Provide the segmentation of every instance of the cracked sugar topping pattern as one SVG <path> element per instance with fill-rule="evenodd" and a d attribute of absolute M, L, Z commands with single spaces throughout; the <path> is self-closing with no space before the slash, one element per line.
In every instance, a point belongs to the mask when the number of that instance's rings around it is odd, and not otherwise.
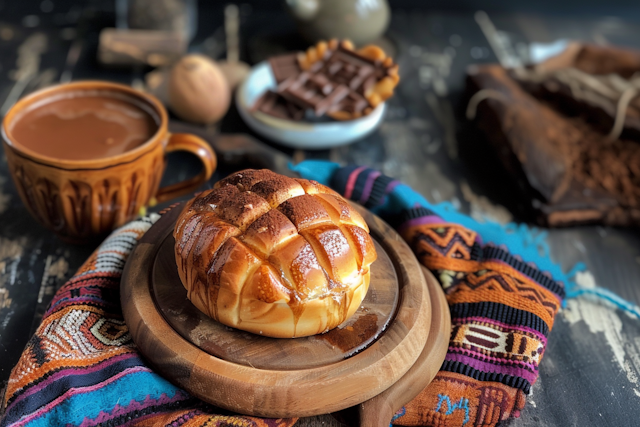
<path fill-rule="evenodd" d="M 197 196 L 180 217 L 175 232 L 177 253 L 185 259 L 191 257 L 200 277 L 199 281 L 208 288 L 219 287 L 227 264 L 232 260 L 236 263 L 240 253 L 247 267 L 240 273 L 227 270 L 227 274 L 234 274 L 237 289 L 233 290 L 236 294 L 251 292 L 256 298 L 265 302 L 284 301 L 299 301 L 341 293 L 352 284 L 361 282 L 376 254 L 365 221 L 339 194 L 317 182 L 286 177 L 267 170 L 247 170 L 236 173 L 217 183 L 214 188 Z M 244 282 L 251 284 L 248 289 L 242 289 Z"/>

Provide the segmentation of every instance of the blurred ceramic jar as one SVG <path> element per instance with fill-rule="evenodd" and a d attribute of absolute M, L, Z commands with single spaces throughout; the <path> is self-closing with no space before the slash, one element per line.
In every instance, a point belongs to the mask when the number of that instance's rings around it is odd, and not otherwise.
<path fill-rule="evenodd" d="M 311 42 L 335 38 L 342 39 L 349 39 L 357 45 L 361 45 L 375 41 L 383 34 L 389 25 L 390 17 L 390 9 L 387 0 L 285 0 L 286 7 L 296 20 L 300 32 Z"/>

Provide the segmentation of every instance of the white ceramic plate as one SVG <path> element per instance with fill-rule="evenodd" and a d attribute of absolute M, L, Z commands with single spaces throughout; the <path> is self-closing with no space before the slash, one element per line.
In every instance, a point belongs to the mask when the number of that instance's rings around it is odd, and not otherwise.
<path fill-rule="evenodd" d="M 251 109 L 255 102 L 266 90 L 276 88 L 276 83 L 268 63 L 262 62 L 253 67 L 250 73 L 239 87 L 236 93 L 236 102 L 240 115 L 250 128 L 259 134 L 289 147 L 304 149 L 322 149 L 347 144 L 362 138 L 374 130 L 382 121 L 386 107 L 384 103 L 375 108 L 370 114 L 361 118 L 348 121 L 339 121 L 320 123 L 299 122 L 281 119 L 261 113 L 253 113 Z"/>

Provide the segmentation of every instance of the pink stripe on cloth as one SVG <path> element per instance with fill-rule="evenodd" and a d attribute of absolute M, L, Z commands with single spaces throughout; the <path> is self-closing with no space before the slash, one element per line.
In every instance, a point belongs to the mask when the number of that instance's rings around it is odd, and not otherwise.
<path fill-rule="evenodd" d="M 368 176 L 364 186 L 362 195 L 360 199 L 360 203 L 364 204 L 368 200 L 376 178 L 378 178 L 381 174 L 381 172 L 377 171 L 373 171 Z"/>
<path fill-rule="evenodd" d="M 447 351 L 451 354 L 465 355 L 481 362 L 484 362 L 502 366 L 506 366 L 518 369 L 519 368 L 529 371 L 533 370 L 537 372 L 538 364 L 533 361 L 529 362 L 514 359 L 512 360 L 508 360 L 499 356 L 490 356 L 481 351 L 475 351 L 454 345 L 450 345 Z M 494 352 L 492 354 L 504 354 L 506 353 Z M 458 343 L 456 345 L 464 345 Z"/>
<path fill-rule="evenodd" d="M 68 367 L 56 372 L 45 380 L 30 389 L 23 394 L 22 394 L 5 409 L 7 413 L 16 403 L 21 401 L 33 394 L 38 392 L 60 378 L 68 375 L 70 370 L 81 371 L 82 374 L 87 374 L 102 370 L 108 365 L 130 358 L 139 357 L 136 353 L 127 353 L 108 359 L 89 367 Z"/>
<path fill-rule="evenodd" d="M 362 166 L 357 168 L 350 174 L 345 187 L 345 192 L 344 197 L 348 199 L 351 197 L 355 183 L 360 172 L 367 168 L 364 166 Z"/>
<path fill-rule="evenodd" d="M 394 180 L 390 182 L 385 189 L 385 192 L 383 193 L 387 194 L 391 192 L 397 186 L 401 184 L 401 181 L 395 180 Z"/>
<path fill-rule="evenodd" d="M 68 398 L 75 395 L 97 390 L 125 376 L 135 372 L 152 372 L 149 368 L 138 366 L 132 368 L 126 369 L 110 378 L 102 382 L 89 387 L 72 388 L 40 409 L 14 424 L 14 426 L 22 426 L 37 418 L 43 414 L 50 411 L 54 407 L 58 405 L 63 401 Z"/>
<path fill-rule="evenodd" d="M 498 365 L 491 363 L 480 361 L 472 357 L 462 354 L 457 354 L 451 353 L 452 347 L 449 347 L 449 351 L 444 359 L 448 361 L 460 362 L 470 367 L 482 372 L 503 374 L 523 378 L 533 384 L 537 378 L 537 372 L 535 373 L 527 369 L 513 366 Z"/>

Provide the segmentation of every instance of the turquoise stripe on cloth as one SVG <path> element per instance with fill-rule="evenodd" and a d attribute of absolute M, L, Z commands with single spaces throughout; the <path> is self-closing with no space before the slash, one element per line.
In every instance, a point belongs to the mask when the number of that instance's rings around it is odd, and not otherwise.
<path fill-rule="evenodd" d="M 85 389 L 75 390 L 76 394 L 69 397 L 63 398 L 48 410 L 40 409 L 44 412 L 41 416 L 37 416 L 23 424 L 24 418 L 13 425 L 23 425 L 31 427 L 40 427 L 74 425 L 80 425 L 85 421 L 94 420 L 102 415 L 111 418 L 109 415 L 116 416 L 119 408 L 141 405 L 148 406 L 154 401 L 168 403 L 176 398 L 180 400 L 190 398 L 186 393 L 158 375 L 148 370 L 128 373 L 115 380 L 111 379 L 103 383 Z M 106 408 L 113 408 L 107 413 L 102 413 Z M 25 418 L 29 418 L 34 414 L 30 414 Z"/>

